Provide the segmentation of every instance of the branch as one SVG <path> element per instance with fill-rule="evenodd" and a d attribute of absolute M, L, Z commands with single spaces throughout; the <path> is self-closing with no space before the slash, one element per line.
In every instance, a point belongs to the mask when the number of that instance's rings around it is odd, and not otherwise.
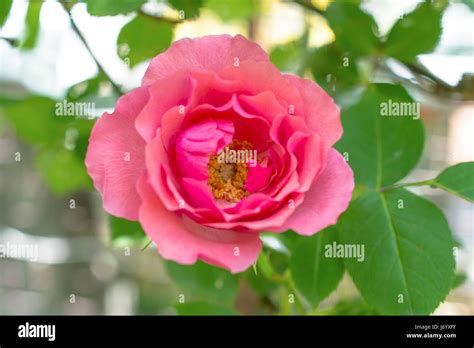
<path fill-rule="evenodd" d="M 106 71 L 102 65 L 98 60 L 91 49 L 85 38 L 77 26 L 72 16 L 70 11 L 68 10 L 68 6 L 64 2 L 60 2 L 68 15 L 70 20 L 71 26 L 73 30 L 82 42 L 92 58 L 96 64 L 99 70 L 108 80 L 111 84 L 114 91 L 120 96 L 123 94 L 121 87 L 114 82 L 114 81 Z"/>
<path fill-rule="evenodd" d="M 325 16 L 325 12 L 319 9 L 312 4 L 310 0 L 292 0 L 296 3 L 307 9 L 320 15 L 324 17 Z"/>

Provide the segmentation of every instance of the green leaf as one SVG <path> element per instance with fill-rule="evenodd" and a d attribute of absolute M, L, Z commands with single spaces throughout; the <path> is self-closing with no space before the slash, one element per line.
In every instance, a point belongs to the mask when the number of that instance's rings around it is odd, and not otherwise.
<path fill-rule="evenodd" d="M 454 278 L 453 280 L 452 289 L 454 289 L 464 284 L 467 279 L 467 275 L 464 273 L 457 273 Z"/>
<path fill-rule="evenodd" d="M 345 54 L 338 46 L 333 43 L 316 49 L 311 56 L 311 70 L 315 79 L 322 88 L 328 93 L 333 96 L 342 93 L 359 84 L 360 80 L 359 74 L 355 58 L 348 53 Z"/>
<path fill-rule="evenodd" d="M 410 106 L 415 109 L 417 105 L 407 93 L 403 87 L 397 85 L 381 84 L 375 84 L 370 87 L 356 104 L 342 112 L 342 121 L 344 132 L 342 139 L 336 144 L 336 148 L 343 154 L 347 152 L 349 164 L 354 171 L 356 182 L 371 188 L 377 188 L 391 184 L 403 178 L 413 169 L 421 155 L 424 142 L 424 132 L 422 124 L 419 118 L 410 116 L 382 116 L 384 111 L 393 111 L 392 106 Z"/>
<path fill-rule="evenodd" d="M 378 30 L 374 19 L 368 14 L 362 11 L 355 2 L 345 1 L 336 1 L 331 3 L 327 10 L 326 17 L 330 25 L 336 36 L 336 44 L 345 51 L 349 51 L 354 56 L 368 55 L 375 52 L 379 41 L 374 32 Z"/>
<path fill-rule="evenodd" d="M 253 16 L 259 11 L 258 4 L 256 0 L 228 0 L 224 1 L 220 0 L 205 0 L 205 7 L 209 9 L 215 13 L 225 22 L 236 20 L 243 20 Z"/>
<path fill-rule="evenodd" d="M 341 241 L 346 245 L 364 245 L 365 259 L 361 262 L 354 258 L 345 257 L 345 264 L 355 284 L 366 301 L 382 314 L 396 315 L 417 314 L 427 314 L 433 312 L 440 302 L 444 300 L 450 289 L 453 281 L 455 263 L 453 253 L 453 242 L 448 224 L 442 212 L 434 204 L 403 189 L 397 189 L 384 194 L 368 191 L 351 204 L 343 217 L 340 231 Z"/>
<path fill-rule="evenodd" d="M 109 216 L 109 224 L 111 232 L 111 241 L 114 246 L 119 247 L 128 246 L 139 245 L 143 247 L 148 240 L 147 236 L 139 223 L 135 221 L 131 221 L 113 216 Z"/>
<path fill-rule="evenodd" d="M 433 180 L 432 185 L 468 201 L 474 204 L 474 162 L 464 162 L 450 167 L 446 169 Z"/>
<path fill-rule="evenodd" d="M 159 21 L 149 17 L 139 14 L 123 27 L 119 35 L 117 43 L 118 48 L 125 44 L 128 46 L 129 50 L 127 57 L 121 57 L 124 58 L 128 58 L 130 66 L 134 66 L 139 63 L 149 59 L 160 53 L 169 47 L 173 36 L 173 29 L 171 24 L 163 21 Z M 150 43 L 150 38 L 153 38 L 153 44 Z"/>
<path fill-rule="evenodd" d="M 419 54 L 431 52 L 436 46 L 440 37 L 442 29 L 441 25 L 442 13 L 442 9 L 430 4 L 429 1 L 421 4 L 412 12 L 406 15 L 396 22 L 394 26 L 389 33 L 387 40 L 384 45 L 386 54 L 403 61 L 411 61 Z"/>
<path fill-rule="evenodd" d="M 310 237 L 302 239 L 291 249 L 292 255 L 290 265 L 291 274 L 296 286 L 305 297 L 315 306 L 316 306 L 336 288 L 342 278 L 344 271 L 344 266 L 342 258 L 330 257 L 328 250 L 333 248 L 333 243 L 337 243 L 337 232 L 334 227 L 330 227 Z"/>
<path fill-rule="evenodd" d="M 199 11 L 203 4 L 203 0 L 168 0 L 168 3 L 174 8 L 179 11 L 183 11 L 185 20 L 186 19 L 190 19 L 195 18 L 199 16 Z"/>
<path fill-rule="evenodd" d="M 270 53 L 270 59 L 273 64 L 281 71 L 286 73 L 299 74 L 304 67 L 305 63 L 303 59 L 305 52 L 305 48 L 303 45 L 301 40 L 296 40 L 284 44 L 273 47 Z"/>
<path fill-rule="evenodd" d="M 267 278 L 260 272 L 255 273 L 254 269 L 252 268 L 247 270 L 245 274 L 250 287 L 255 291 L 255 293 L 261 296 L 265 296 L 269 294 L 273 290 L 276 288 L 276 284 Z"/>
<path fill-rule="evenodd" d="M 178 315 L 224 315 L 222 316 L 236 315 L 237 313 L 230 308 L 225 307 L 217 304 L 213 304 L 200 301 L 198 302 L 193 302 L 179 303 L 174 306 L 176 310 Z"/>
<path fill-rule="evenodd" d="M 121 14 L 126 14 L 134 11 L 139 9 L 148 0 L 83 0 L 87 5 L 87 12 L 93 16 L 113 16 Z"/>
<path fill-rule="evenodd" d="M 6 20 L 10 11 L 13 1 L 14 0 L 2 0 L 0 3 L 0 27 L 2 27 Z"/>
<path fill-rule="evenodd" d="M 35 46 L 38 34 L 39 28 L 39 23 L 41 8 L 44 1 L 28 1 L 28 8 L 26 18 L 26 33 L 23 39 L 21 44 L 21 48 L 26 50 L 31 49 Z"/>
<path fill-rule="evenodd" d="M 33 96 L 7 106 L 5 109 L 7 119 L 13 127 L 17 136 L 22 140 L 30 144 L 39 144 L 49 142 L 55 130 L 55 101 L 45 97 Z"/>
<path fill-rule="evenodd" d="M 178 286 L 182 290 L 185 297 L 185 301 L 192 300 L 204 300 L 217 304 L 232 305 L 237 291 L 238 285 L 237 277 L 232 275 L 227 271 L 198 261 L 195 265 L 183 265 L 173 262 L 164 262 L 169 276 Z"/>
<path fill-rule="evenodd" d="M 48 147 L 41 150 L 37 158 L 37 164 L 43 175 L 53 192 L 60 195 L 79 190 L 91 188 L 91 182 L 89 177 L 86 172 L 84 163 L 75 156 L 74 152 L 66 150 L 62 147 Z"/>

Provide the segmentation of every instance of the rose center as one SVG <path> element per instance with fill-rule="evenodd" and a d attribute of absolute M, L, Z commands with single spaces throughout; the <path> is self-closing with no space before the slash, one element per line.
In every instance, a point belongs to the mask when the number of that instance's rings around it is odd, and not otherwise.
<path fill-rule="evenodd" d="M 247 167 L 248 156 L 246 154 L 250 153 L 252 146 L 249 142 L 245 141 L 241 142 L 235 140 L 225 147 L 217 154 L 210 157 L 208 164 L 208 184 L 212 191 L 213 195 L 216 199 L 223 199 L 229 202 L 236 203 L 238 202 L 249 194 L 245 187 L 248 172 Z"/>

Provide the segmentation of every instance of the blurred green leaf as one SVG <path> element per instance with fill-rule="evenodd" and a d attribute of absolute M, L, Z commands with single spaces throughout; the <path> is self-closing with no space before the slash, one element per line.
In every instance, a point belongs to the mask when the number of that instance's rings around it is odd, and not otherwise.
<path fill-rule="evenodd" d="M 145 245 L 148 240 L 147 236 L 139 223 L 135 221 L 131 221 L 113 216 L 109 216 L 109 224 L 111 232 L 111 241 L 114 246 L 117 247 L 131 246 L 138 245 L 142 247 Z"/>
<path fill-rule="evenodd" d="M 345 257 L 344 262 L 355 284 L 366 301 L 377 310 L 384 314 L 393 315 L 428 314 L 434 311 L 445 298 L 451 288 L 454 276 L 454 268 L 453 243 L 449 226 L 442 212 L 434 204 L 403 189 L 398 189 L 382 194 L 369 190 L 351 204 L 342 219 L 340 241 L 346 245 L 364 245 L 364 259 L 361 263 L 355 258 Z"/>
<path fill-rule="evenodd" d="M 381 84 L 375 84 L 370 86 L 358 103 L 342 112 L 342 121 L 344 132 L 342 139 L 336 144 L 336 148 L 342 153 L 348 153 L 348 163 L 354 171 L 356 182 L 371 188 L 377 188 L 391 184 L 406 176 L 414 167 L 421 155 L 424 142 L 424 132 L 422 124 L 419 118 L 405 115 L 399 116 L 389 116 L 393 106 L 400 108 L 410 106 L 416 112 L 416 104 L 403 87 L 397 85 Z M 388 116 L 382 116 L 385 110 Z"/>
<path fill-rule="evenodd" d="M 349 1 L 336 1 L 331 3 L 325 14 L 330 26 L 336 35 L 336 43 L 344 52 L 348 51 L 353 56 L 369 55 L 376 51 L 379 41 L 375 33 L 379 30 L 372 16 L 362 11 L 359 7 L 357 3 Z"/>
<path fill-rule="evenodd" d="M 446 169 L 433 180 L 432 185 L 468 201 L 474 204 L 474 162 L 464 162 L 450 167 Z"/>
<path fill-rule="evenodd" d="M 22 140 L 30 144 L 40 144 L 45 143 L 51 140 L 52 135 L 55 131 L 55 101 L 45 97 L 33 96 L 9 105 L 5 108 L 5 112 L 7 119 L 13 127 L 18 137 Z"/>
<path fill-rule="evenodd" d="M 148 0 L 83 0 L 87 5 L 87 11 L 93 16 L 113 16 L 121 14 L 126 14 L 134 11 L 139 9 Z"/>
<path fill-rule="evenodd" d="M 235 311 L 230 308 L 222 306 L 217 304 L 213 304 L 199 301 L 200 302 L 188 302 L 180 304 L 180 302 L 173 307 L 176 309 L 178 315 L 225 315 L 223 316 L 232 315 L 238 315 Z"/>
<path fill-rule="evenodd" d="M 268 279 L 265 275 L 260 272 L 255 273 L 254 269 L 248 269 L 245 274 L 250 287 L 254 290 L 257 295 L 264 296 L 268 295 L 272 290 L 276 288 L 276 284 Z"/>
<path fill-rule="evenodd" d="M 226 1 L 218 0 L 205 0 L 205 7 L 211 10 L 215 13 L 225 22 L 236 20 L 243 20 L 253 16 L 258 13 L 259 9 L 258 4 L 256 0 L 224 0 Z"/>
<path fill-rule="evenodd" d="M 39 30 L 39 25 L 41 8 L 44 1 L 28 1 L 28 8 L 26 18 L 26 33 L 23 39 L 21 44 L 21 48 L 26 50 L 31 49 L 35 46 Z"/>
<path fill-rule="evenodd" d="M 200 9 L 203 5 L 203 0 L 168 0 L 168 3 L 174 8 L 179 11 L 183 11 L 184 13 L 184 19 L 190 19 L 195 18 L 199 16 Z"/>
<path fill-rule="evenodd" d="M 328 45 L 318 48 L 311 54 L 311 70 L 314 77 L 318 84 L 329 94 L 333 96 L 339 95 L 360 84 L 360 79 L 357 66 L 356 59 L 347 54 L 345 55 L 341 49 L 333 43 Z"/>
<path fill-rule="evenodd" d="M 301 40 L 295 40 L 282 45 L 278 45 L 273 48 L 270 53 L 270 60 L 277 68 L 283 72 L 287 73 L 298 74 L 305 68 L 306 62 L 304 59 L 304 55 L 306 54 L 305 48 Z"/>
<path fill-rule="evenodd" d="M 467 6 L 468 6 L 471 11 L 474 11 L 474 0 L 461 0 L 462 4 L 463 3 Z"/>
<path fill-rule="evenodd" d="M 384 45 L 386 54 L 403 61 L 411 61 L 419 54 L 431 52 L 436 46 L 439 40 L 441 33 L 442 8 L 437 7 L 433 5 L 428 1 L 420 4 L 414 11 L 404 16 L 396 22 L 394 26 L 389 33 L 387 40 Z"/>
<path fill-rule="evenodd" d="M 237 276 L 234 276 L 227 271 L 204 263 L 200 261 L 193 265 L 182 265 L 168 260 L 165 264 L 169 276 L 183 292 L 186 301 L 203 300 L 222 305 L 232 305 L 238 288 L 238 283 Z"/>
<path fill-rule="evenodd" d="M 173 29 L 172 24 L 154 19 L 150 17 L 139 14 L 123 27 L 119 35 L 117 43 L 118 50 L 124 44 L 128 46 L 128 56 L 121 58 L 128 58 L 129 62 L 132 67 L 139 63 L 149 59 L 160 53 L 169 47 L 173 36 Z M 150 38 L 153 38 L 153 43 L 150 42 Z"/>
<path fill-rule="evenodd" d="M 89 176 L 87 175 L 84 163 L 77 158 L 72 151 L 69 151 L 63 148 L 47 147 L 42 149 L 41 149 L 37 157 L 37 164 L 43 175 L 53 192 L 57 194 L 64 194 L 79 190 L 91 188 L 91 182 Z"/>
<path fill-rule="evenodd" d="M 273 267 L 266 252 L 261 252 L 257 260 L 257 274 L 260 273 L 266 278 L 268 279 L 272 279 L 273 275 L 277 272 L 273 269 Z"/>
<path fill-rule="evenodd" d="M 13 2 L 13 0 L 3 0 L 1 1 L 0 2 L 0 27 L 2 27 L 5 22 L 6 18 L 7 18 Z"/>
<path fill-rule="evenodd" d="M 290 264 L 291 274 L 297 288 L 315 307 L 337 287 L 344 273 L 344 266 L 342 258 L 337 258 L 336 255 L 328 254 L 333 249 L 333 243 L 337 243 L 337 232 L 334 227 L 330 227 L 312 236 L 300 240 L 291 250 L 292 254 Z"/>
<path fill-rule="evenodd" d="M 457 273 L 453 279 L 452 289 L 454 289 L 464 284 L 467 279 L 467 275 L 464 273 Z"/>
<path fill-rule="evenodd" d="M 314 315 L 320 315 L 343 316 L 351 316 L 374 315 L 380 315 L 362 299 L 358 298 L 352 299 L 344 299 L 338 302 L 334 307 L 324 310 L 318 310 Z"/>

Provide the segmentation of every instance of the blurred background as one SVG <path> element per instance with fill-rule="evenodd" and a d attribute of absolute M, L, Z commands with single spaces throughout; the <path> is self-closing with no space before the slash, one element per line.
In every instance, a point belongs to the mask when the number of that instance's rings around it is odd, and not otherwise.
<path fill-rule="evenodd" d="M 340 74 L 335 63 L 340 55 L 332 45 L 336 37 L 324 15 L 330 0 L 297 1 L 261 0 L 143 1 L 139 13 L 104 16 L 99 1 L 75 2 L 14 0 L 7 14 L 7 0 L 0 0 L 0 89 L 0 244 L 35 246 L 34 253 L 0 258 L 0 314 L 175 314 L 174 306 L 182 292 L 168 276 L 163 263 L 153 246 L 149 246 L 138 225 L 106 216 L 84 170 L 83 159 L 93 118 L 113 109 L 118 95 L 138 86 L 148 63 L 147 59 L 168 47 L 170 42 L 181 38 L 223 33 L 243 35 L 259 43 L 271 56 L 272 61 L 282 70 L 315 79 L 343 108 L 354 102 L 365 80 L 400 82 L 420 104 L 427 139 L 422 159 L 406 181 L 431 179 L 450 164 L 474 160 L 474 4 L 472 0 L 443 2 L 442 25 L 439 42 L 431 53 L 419 55 L 415 64 L 377 55 L 359 62 L 356 75 Z M 456 258 L 460 284 L 437 310 L 435 314 L 474 314 L 474 205 L 439 191 L 424 187 L 412 189 L 438 204 L 444 211 L 460 247 Z M 360 9 L 374 17 L 376 35 L 383 38 L 398 19 L 415 9 L 420 2 L 415 0 L 369 0 L 360 2 Z M 258 289 L 269 284 L 257 284 L 249 269 L 237 291 L 236 307 L 242 314 L 273 314 L 273 299 L 262 296 Z M 368 314 L 372 312 L 361 302 L 349 277 L 345 275 L 337 290 L 319 306 L 319 313 L 324 314 L 326 308 L 332 308 L 329 314 Z M 94 102 L 95 110 L 91 117 L 45 119 L 42 115 L 52 113 L 58 100 Z M 216 272 L 207 282 L 218 291 L 224 286 L 238 287 L 226 273 Z M 360 22 L 355 18 L 345 26 L 357 32 Z M 144 21 L 139 25 L 124 27 L 138 17 Z M 129 37 L 139 37 L 139 42 L 129 41 Z"/>

